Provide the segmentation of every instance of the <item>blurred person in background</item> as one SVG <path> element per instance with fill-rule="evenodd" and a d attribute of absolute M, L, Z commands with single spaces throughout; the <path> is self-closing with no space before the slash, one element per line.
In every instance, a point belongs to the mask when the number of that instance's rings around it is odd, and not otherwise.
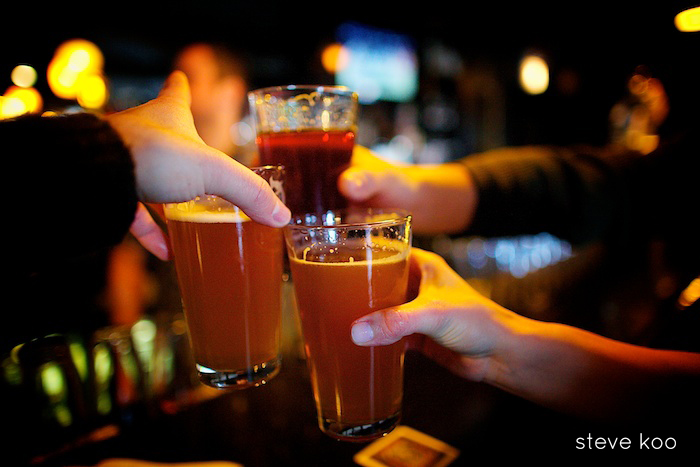
<path fill-rule="evenodd" d="M 190 84 L 192 105 L 191 109 L 197 131 L 206 144 L 227 154 L 245 165 L 250 166 L 253 162 L 256 152 L 252 128 L 245 121 L 247 106 L 248 79 L 247 64 L 241 56 L 225 45 L 217 43 L 199 42 L 187 45 L 177 53 L 174 62 L 174 68 L 183 71 L 187 76 Z"/>

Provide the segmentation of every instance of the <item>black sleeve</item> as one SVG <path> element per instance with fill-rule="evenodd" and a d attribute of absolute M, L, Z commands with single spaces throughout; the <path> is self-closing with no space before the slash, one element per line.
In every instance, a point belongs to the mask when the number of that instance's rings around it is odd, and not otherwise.
<path fill-rule="evenodd" d="M 6 180 L 10 180 L 6 201 L 12 207 L 18 250 L 21 256 L 20 268 L 31 273 L 47 261 L 78 256 L 118 243 L 127 232 L 135 212 L 137 201 L 133 163 L 129 152 L 117 134 L 106 121 L 94 115 L 82 113 L 55 117 L 28 116 L 9 121 L 0 122 L 0 139 L 3 143 Z"/>
<path fill-rule="evenodd" d="M 697 209 L 697 178 L 700 157 L 690 138 L 667 144 L 648 155 L 613 147 L 598 148 L 582 147 L 525 147 L 496 150 L 467 157 L 461 161 L 473 177 L 478 189 L 478 206 L 470 232 L 477 235 L 502 236 L 547 232 L 577 244 L 614 238 L 618 241 L 641 236 L 666 236 L 678 231 L 681 223 L 688 224 L 687 215 Z"/>

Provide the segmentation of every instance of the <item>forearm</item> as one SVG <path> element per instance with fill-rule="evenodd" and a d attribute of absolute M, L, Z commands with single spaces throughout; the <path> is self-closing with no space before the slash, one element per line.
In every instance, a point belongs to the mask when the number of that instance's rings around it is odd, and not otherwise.
<path fill-rule="evenodd" d="M 511 331 L 508 345 L 503 346 L 491 357 L 486 381 L 509 392 L 550 408 L 586 417 L 630 420 L 653 411 L 655 415 L 662 415 L 683 406 L 700 388 L 700 355 L 690 353 L 651 349 L 619 342 L 565 325 L 532 321 L 523 317 L 518 330 Z"/>
<path fill-rule="evenodd" d="M 420 234 L 458 233 L 464 230 L 470 223 L 477 201 L 473 183 L 468 172 L 463 165 L 454 163 L 435 165 L 405 167 L 408 178 L 413 185 L 414 194 L 412 198 L 416 204 L 411 208 L 414 215 L 414 231 Z"/>

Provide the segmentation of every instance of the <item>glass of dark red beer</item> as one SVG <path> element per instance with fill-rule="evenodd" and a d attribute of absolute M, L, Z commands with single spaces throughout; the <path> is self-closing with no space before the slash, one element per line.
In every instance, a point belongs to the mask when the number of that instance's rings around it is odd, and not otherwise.
<path fill-rule="evenodd" d="M 347 202 L 337 189 L 337 177 L 349 166 L 355 142 L 359 106 L 357 93 L 340 86 L 304 85 L 291 85 L 264 88 L 250 92 L 248 96 L 251 112 L 255 122 L 257 146 L 261 164 L 282 164 L 286 170 L 286 203 L 294 215 L 309 212 L 318 212 L 346 207 Z"/>
<path fill-rule="evenodd" d="M 322 431 L 334 438 L 347 441 L 368 441 L 382 436 L 396 427 L 400 420 L 403 392 L 403 367 L 405 348 L 405 340 L 387 346 L 361 347 L 351 341 L 351 325 L 357 319 L 373 311 L 407 302 L 409 270 L 408 259 L 411 242 L 411 216 L 401 211 L 362 209 L 346 209 L 294 216 L 284 232 L 307 358 L 316 405 L 319 425 Z"/>
<path fill-rule="evenodd" d="M 191 346 L 200 380 L 210 386 L 221 388 L 245 388 L 264 384 L 280 371 L 281 288 L 283 277 L 283 243 L 282 230 L 257 223 L 248 218 L 238 207 L 216 196 L 203 196 L 187 202 L 166 205 L 164 209 Z M 275 192 L 284 200 L 282 167 L 268 166 L 251 169 L 271 184 Z"/>

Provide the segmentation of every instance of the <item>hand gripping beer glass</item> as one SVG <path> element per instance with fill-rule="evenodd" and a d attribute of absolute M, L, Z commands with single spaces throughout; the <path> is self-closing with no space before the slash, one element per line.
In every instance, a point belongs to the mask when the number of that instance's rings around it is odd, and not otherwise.
<path fill-rule="evenodd" d="M 283 270 L 283 248 L 282 231 L 250 220 L 238 207 L 216 196 L 204 196 L 188 202 L 165 205 L 165 215 L 173 251 L 177 276 L 192 350 L 200 380 L 210 386 L 221 388 L 244 388 L 264 384 L 278 373 L 280 368 L 281 285 Z M 283 167 L 267 166 L 252 169 L 269 183 L 283 201 Z"/>
<path fill-rule="evenodd" d="M 262 164 L 279 164 L 284 166 L 286 171 L 286 204 L 294 214 L 323 211 L 345 207 L 347 202 L 337 189 L 337 178 L 349 166 L 355 141 L 359 105 L 357 94 L 341 86 L 299 85 L 282 87 L 270 87 L 252 91 L 248 95 L 251 112 L 255 122 L 257 147 Z"/>
<path fill-rule="evenodd" d="M 284 231 L 316 406 L 319 426 L 327 434 L 339 440 L 365 441 L 380 437 L 394 428 L 399 423 L 403 393 L 403 365 L 405 349 L 404 339 L 390 346 L 360 347 L 351 341 L 351 325 L 353 321 L 370 312 L 406 302 L 409 270 L 408 257 L 411 241 L 411 217 L 404 212 L 355 209 L 295 216 Z"/>

